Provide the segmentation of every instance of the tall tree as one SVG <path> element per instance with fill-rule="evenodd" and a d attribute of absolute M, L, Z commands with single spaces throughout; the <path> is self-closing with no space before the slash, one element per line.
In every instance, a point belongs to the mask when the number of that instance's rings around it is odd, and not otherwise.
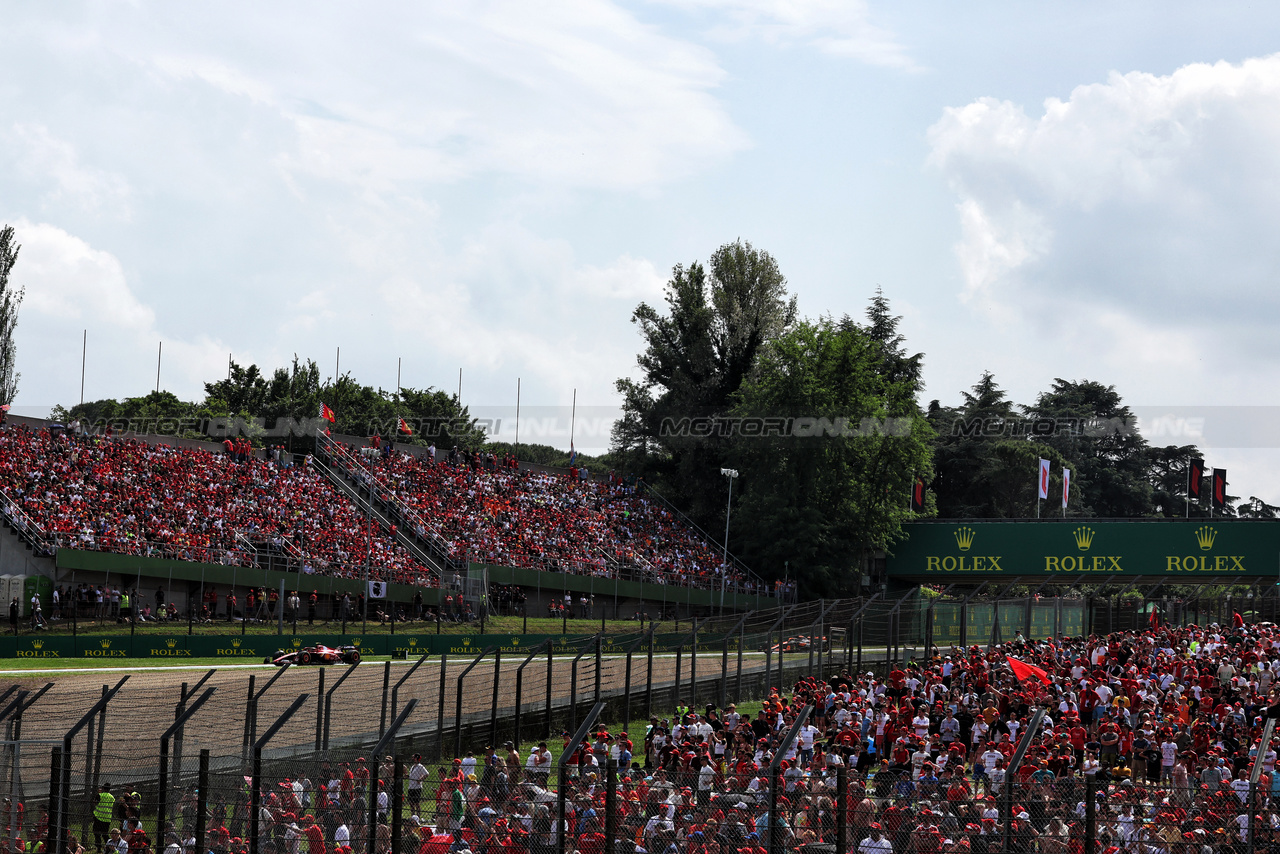
<path fill-rule="evenodd" d="M 1086 380 L 1072 382 L 1057 377 L 1050 390 L 1039 395 L 1034 405 L 1025 408 L 1029 430 L 1042 442 L 1054 448 L 1074 466 L 1072 487 L 1087 514 L 1108 518 L 1129 518 L 1151 515 L 1153 506 L 1148 443 L 1138 432 L 1135 418 L 1113 386 Z"/>
<path fill-rule="evenodd" d="M 14 240 L 14 229 L 7 225 L 0 229 L 0 404 L 11 404 L 16 396 L 20 375 L 16 369 L 16 344 L 14 338 L 19 309 L 25 294 L 24 288 L 14 288 L 10 282 L 10 274 L 15 264 L 21 247 Z"/>
<path fill-rule="evenodd" d="M 666 313 L 643 303 L 632 314 L 645 343 L 637 362 L 643 373 L 639 380 L 621 379 L 616 385 L 623 398 L 623 417 L 615 426 L 611 440 L 615 455 L 638 469 L 705 526 L 723 520 L 721 463 L 725 460 L 728 438 L 717 430 L 710 435 L 673 435 L 673 426 L 691 418 L 713 419 L 728 414 L 735 394 L 753 369 L 761 349 L 794 325 L 797 305 L 773 256 L 739 240 L 719 247 L 704 267 L 700 262 L 676 266 L 665 290 Z"/>
<path fill-rule="evenodd" d="M 805 595 L 845 595 L 855 590 L 865 558 L 876 550 L 889 549 L 901 535 L 901 523 L 910 517 L 910 488 L 916 474 L 929 476 L 931 431 L 914 399 L 919 386 L 881 337 L 847 319 L 800 322 L 764 349 L 758 366 L 741 390 L 735 413 L 749 418 L 791 425 L 780 437 L 764 439 L 738 438 L 729 458 L 741 470 L 742 500 L 734 518 L 735 538 L 749 564 L 769 575 L 782 575 L 784 561 L 790 563 Z"/>
<path fill-rule="evenodd" d="M 933 483 L 939 516 L 953 518 L 1024 518 L 1036 515 L 1038 498 L 1037 485 L 1038 458 L 1050 459 L 1052 473 L 1050 495 L 1060 495 L 1061 469 L 1072 465 L 1058 450 L 1027 435 L 1025 421 L 989 372 L 985 372 L 970 391 L 962 393 L 963 402 L 960 407 L 941 407 L 936 400 L 930 404 L 928 418 L 937 435 L 934 462 L 937 474 Z"/>

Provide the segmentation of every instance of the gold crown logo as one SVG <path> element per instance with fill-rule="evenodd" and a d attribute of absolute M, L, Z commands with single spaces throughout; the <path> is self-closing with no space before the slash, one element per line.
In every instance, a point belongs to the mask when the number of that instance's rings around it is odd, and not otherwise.
<path fill-rule="evenodd" d="M 560 638 L 560 642 L 563 646 L 563 644 L 567 644 L 568 640 L 567 636 L 563 636 Z"/>
<path fill-rule="evenodd" d="M 1216 536 L 1216 530 L 1209 526 L 1202 526 L 1196 530 L 1196 538 L 1201 550 L 1207 551 L 1212 549 Z"/>
<path fill-rule="evenodd" d="M 352 641 L 352 645 L 358 647 L 360 646 L 361 642 L 361 638 L 353 638 Z"/>
<path fill-rule="evenodd" d="M 511 642 L 513 646 L 517 646 L 519 645 L 521 641 L 519 637 L 513 637 Z"/>
<path fill-rule="evenodd" d="M 233 648 L 240 648 L 242 644 L 242 640 L 237 638 L 238 639 L 233 639 L 232 644 Z"/>
<path fill-rule="evenodd" d="M 463 645 L 470 645 L 471 643 L 471 638 L 467 637 L 463 637 L 461 641 Z"/>
<path fill-rule="evenodd" d="M 415 646 L 419 643 L 417 638 L 412 638 L 412 636 L 409 640 L 409 645 L 411 646 Z"/>
<path fill-rule="evenodd" d="M 299 648 L 303 644 L 300 638 L 295 637 L 292 641 L 293 648 Z"/>
<path fill-rule="evenodd" d="M 44 644 L 43 640 L 38 639 L 32 641 L 32 645 L 33 649 L 39 650 L 43 648 Z"/>
<path fill-rule="evenodd" d="M 165 644 L 167 648 L 171 649 L 175 648 L 177 643 L 176 639 L 171 638 L 165 640 Z"/>
<path fill-rule="evenodd" d="M 1082 526 L 1073 531 L 1073 537 L 1078 550 L 1085 551 L 1089 550 L 1095 535 L 1094 530 L 1086 526 Z"/>
<path fill-rule="evenodd" d="M 107 639 L 100 640 L 100 646 L 104 649 L 108 649 L 111 645 L 111 640 Z"/>
<path fill-rule="evenodd" d="M 966 526 L 957 529 L 954 534 L 958 548 L 962 551 L 968 551 L 973 543 L 975 536 L 974 530 Z"/>

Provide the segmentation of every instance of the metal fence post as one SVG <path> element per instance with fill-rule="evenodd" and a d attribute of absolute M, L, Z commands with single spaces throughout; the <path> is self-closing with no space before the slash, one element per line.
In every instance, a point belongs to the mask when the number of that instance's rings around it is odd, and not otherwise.
<path fill-rule="evenodd" d="M 483 649 L 458 677 L 456 687 L 455 724 L 455 755 L 460 757 L 462 753 L 463 736 L 462 717 L 462 706 L 464 679 L 494 648 Z"/>
<path fill-rule="evenodd" d="M 325 695 L 325 667 L 320 667 L 318 673 L 317 701 L 316 716 L 315 741 L 315 751 L 318 755 L 322 749 L 323 743 L 323 734 Z"/>
<path fill-rule="evenodd" d="M 781 824 L 778 814 L 778 800 L 782 779 L 780 763 L 815 708 L 811 705 L 806 705 L 800 711 L 792 725 L 775 750 L 773 758 L 768 767 L 767 774 L 769 783 L 767 823 L 766 830 L 768 834 L 766 845 L 770 854 L 781 854 L 783 847 L 780 830 Z"/>
<path fill-rule="evenodd" d="M 386 726 L 390 687 L 390 681 L 391 661 L 389 660 L 384 663 L 381 712 L 379 731 L 380 738 L 385 732 Z"/>
<path fill-rule="evenodd" d="M 204 694 L 178 715 L 174 723 L 162 734 L 160 742 L 160 756 L 159 783 L 157 797 L 157 836 L 159 841 L 163 843 L 163 836 L 168 814 L 168 805 L 170 794 L 169 761 L 170 752 L 169 745 L 170 741 L 181 729 L 187 720 L 199 710 L 216 691 L 216 687 L 210 687 Z"/>
<path fill-rule="evenodd" d="M 252 714 L 251 712 L 254 701 L 256 674 L 250 674 L 248 681 L 248 693 L 245 706 L 242 745 L 242 762 L 248 758 L 248 752 L 251 741 L 251 734 L 250 723 Z"/>
<path fill-rule="evenodd" d="M 595 663 L 594 686 L 594 698 L 593 702 L 599 702 L 601 697 L 602 641 L 602 635 L 598 633 L 595 639 Z"/>
<path fill-rule="evenodd" d="M 494 651 L 493 678 L 489 742 L 490 746 L 496 746 L 497 742 L 498 722 L 498 707 L 500 692 L 500 683 L 501 649 L 499 645 Z"/>
<path fill-rule="evenodd" d="M 348 667 L 329 689 L 324 698 L 324 717 L 322 747 L 322 758 L 327 759 L 329 750 L 332 709 L 332 696 L 342 684 L 358 667 L 359 662 Z"/>
<path fill-rule="evenodd" d="M 653 694 L 654 647 L 655 634 L 656 630 L 651 623 L 649 635 L 649 640 L 647 654 L 646 704 L 646 711 L 645 716 L 647 721 L 653 717 L 653 708 L 652 704 Z"/>
<path fill-rule="evenodd" d="M 444 756 L 444 721 L 445 699 L 447 672 L 447 654 L 441 654 L 440 682 L 438 700 L 437 729 L 437 758 L 441 760 Z"/>
<path fill-rule="evenodd" d="M 840 853 L 848 850 L 846 843 L 848 818 L 847 811 L 848 787 L 848 766 L 842 765 L 837 768 L 837 780 L 836 795 L 837 799 L 836 814 L 836 827 L 835 850 Z"/>
<path fill-rule="evenodd" d="M 1085 840 L 1084 851 L 1090 854 L 1096 850 L 1096 796 L 1097 780 L 1095 775 L 1085 775 Z"/>
<path fill-rule="evenodd" d="M 410 699 L 402 713 L 393 720 L 390 726 L 380 737 L 378 742 L 371 752 L 367 761 L 368 781 L 368 830 L 367 854 L 373 854 L 377 847 L 376 843 L 379 824 L 378 819 L 378 790 L 380 782 L 380 757 L 387 748 L 387 744 L 394 744 L 394 738 L 418 703 L 416 699 Z M 400 791 L 395 789 L 395 801 L 399 803 Z M 396 768 L 400 767 L 397 759 Z"/>
<path fill-rule="evenodd" d="M 601 702 L 597 702 L 586 716 L 583 722 L 573 735 L 561 755 L 558 762 L 557 823 L 556 831 L 557 839 L 557 851 L 561 854 L 566 854 L 567 837 L 565 800 L 567 795 L 567 763 L 577 751 L 590 730 L 597 722 L 605 704 Z"/>
<path fill-rule="evenodd" d="M 391 702 L 390 713 L 393 719 L 398 713 L 398 694 L 399 690 L 414 673 L 429 657 L 430 653 L 425 653 L 406 671 L 391 689 Z"/>
<path fill-rule="evenodd" d="M 698 633 L 699 621 L 695 615 L 693 618 L 693 628 L 691 634 L 690 659 L 690 708 L 697 707 L 697 652 L 698 642 L 697 637 Z"/>
<path fill-rule="evenodd" d="M 553 683 L 552 679 L 554 647 L 554 643 L 548 643 L 547 654 L 546 691 L 545 704 L 545 722 L 546 738 L 550 739 L 552 732 L 552 697 Z"/>
<path fill-rule="evenodd" d="M 516 671 L 515 704 L 513 727 L 514 729 L 513 742 L 518 750 L 521 744 L 522 724 L 523 687 L 523 671 L 542 650 L 543 645 L 549 645 L 549 640 L 544 642 L 532 650 Z"/>
<path fill-rule="evenodd" d="M 46 851 L 55 852 L 59 851 L 58 828 L 60 824 L 59 808 L 61 803 L 61 794 L 59 790 L 59 784 L 61 777 L 61 758 L 62 750 L 60 746 L 53 746 L 51 753 L 48 835 L 46 842 Z"/>
<path fill-rule="evenodd" d="M 250 829 L 249 850 L 250 854 L 260 854 L 260 834 L 262 755 L 263 748 L 303 704 L 309 698 L 309 694 L 302 694 L 293 703 L 253 745 L 250 802 Z"/>
<path fill-rule="evenodd" d="M 674 696 L 672 704 L 674 708 L 679 709 L 681 705 L 682 693 L 682 684 L 681 671 L 683 644 L 676 648 Z"/>
<path fill-rule="evenodd" d="M 625 667 L 623 701 L 623 707 L 622 711 L 623 723 L 622 730 L 625 732 L 630 730 L 631 710 L 632 666 L 633 653 L 637 643 L 633 642 L 628 648 L 625 659 Z"/>
<path fill-rule="evenodd" d="M 201 749 L 199 756 L 196 827 L 195 832 L 195 845 L 194 854 L 205 854 L 205 839 L 208 803 L 210 749 Z"/>
<path fill-rule="evenodd" d="M 617 761 L 611 757 L 606 760 L 605 812 L 604 833 L 604 854 L 614 854 L 616 848 L 617 828 L 617 806 L 616 801 L 617 779 Z"/>
<path fill-rule="evenodd" d="M 737 668 L 735 686 L 735 703 L 741 700 L 743 696 L 742 691 L 743 663 L 745 640 L 745 617 L 739 626 L 738 633 L 737 664 Z M 749 610 L 748 617 L 753 612 Z"/>
<path fill-rule="evenodd" d="M 391 843 L 390 854 L 401 854 L 402 846 L 403 818 L 403 776 L 404 768 L 402 756 L 397 752 L 394 758 L 391 801 Z"/>
<path fill-rule="evenodd" d="M 557 805 L 555 833 L 557 854 L 567 854 L 566 802 L 567 788 L 567 767 L 561 762 L 558 769 Z"/>

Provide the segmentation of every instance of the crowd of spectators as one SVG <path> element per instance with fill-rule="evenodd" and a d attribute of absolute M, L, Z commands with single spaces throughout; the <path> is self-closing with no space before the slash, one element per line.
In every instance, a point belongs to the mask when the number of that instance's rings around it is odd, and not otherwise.
<path fill-rule="evenodd" d="M 517 468 L 511 456 L 465 455 L 452 451 L 437 461 L 435 453 L 418 456 L 402 452 L 388 452 L 338 459 L 356 476 L 373 475 L 391 503 L 406 510 L 406 522 L 423 537 L 438 536 L 451 559 L 614 578 L 620 571 L 637 580 L 682 586 L 735 590 L 772 593 L 734 565 L 723 578 L 723 551 L 675 515 L 667 505 L 636 483 L 613 473 L 592 476 L 585 468 L 571 467 L 567 474 Z"/>
<path fill-rule="evenodd" d="M 619 848 L 633 854 L 765 854 L 772 836 L 788 854 L 824 851 L 918 854 L 961 852 L 1038 854 L 1237 854 L 1280 849 L 1280 791 L 1273 747 L 1259 754 L 1262 723 L 1280 715 L 1274 671 L 1280 659 L 1280 633 L 1272 626 L 1222 628 L 1214 625 L 958 649 L 878 676 L 845 671 L 828 679 L 802 678 L 786 692 L 773 689 L 755 714 L 740 714 L 736 706 L 675 709 L 670 717 L 653 717 L 642 732 L 597 730 L 567 761 L 567 786 L 560 788 L 549 743 L 496 745 L 431 766 L 419 756 L 405 757 L 403 791 L 393 791 L 391 756 L 377 766 L 375 854 L 391 851 L 393 799 L 402 805 L 401 850 L 421 854 L 549 854 L 563 840 L 568 853 L 604 854 L 606 819 L 611 817 Z M 353 762 L 303 763 L 265 783 L 259 850 L 276 854 L 362 854 L 367 850 L 370 770 L 362 757 Z M 248 789 L 213 793 L 206 850 L 239 854 L 248 846 Z M 157 834 L 178 839 L 177 854 L 192 848 L 193 798 L 185 798 L 180 819 Z M 1007 770 L 1019 742 L 1028 746 L 1020 768 Z M 812 711 L 789 743 L 785 737 L 805 707 Z M 1027 737 L 1037 709 L 1047 712 L 1039 729 Z M 1253 792 L 1246 775 L 1259 762 L 1260 780 Z M 617 785 L 606 792 L 610 759 L 617 773 Z M 776 784 L 765 771 L 776 758 L 780 770 Z M 775 785 L 776 815 L 770 814 L 770 787 Z M 139 832 L 126 815 L 123 834 Z M 614 814 L 605 816 L 611 792 Z"/>
<path fill-rule="evenodd" d="M 410 584 L 430 584 L 431 574 L 385 531 L 367 519 L 319 473 L 308 466 L 258 459 L 243 453 L 220 453 L 126 440 L 74 436 L 10 425 L 0 430 L 0 488 L 7 497 L 6 510 L 11 519 L 26 517 L 42 527 L 58 546 L 251 567 L 255 560 L 255 542 L 296 556 L 299 571 L 347 577 L 362 576 L 367 562 L 376 578 Z"/>

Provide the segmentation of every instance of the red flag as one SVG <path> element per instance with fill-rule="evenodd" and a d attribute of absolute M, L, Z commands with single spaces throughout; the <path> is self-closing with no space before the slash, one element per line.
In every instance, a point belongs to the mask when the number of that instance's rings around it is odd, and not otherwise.
<path fill-rule="evenodd" d="M 1227 473 L 1225 469 L 1218 469 L 1216 468 L 1212 470 L 1211 484 L 1211 498 L 1213 508 L 1221 510 L 1226 508 L 1226 499 Z"/>
<path fill-rule="evenodd" d="M 920 513 L 925 512 L 925 483 L 922 477 L 917 476 L 914 481 L 912 489 L 911 500 L 911 508 L 913 512 Z"/>
<path fill-rule="evenodd" d="M 1006 656 L 1006 660 L 1016 676 L 1020 680 L 1026 680 L 1033 677 L 1039 680 L 1042 684 L 1047 685 L 1052 684 L 1047 672 L 1036 666 L 1028 664 L 1022 661 Z"/>
<path fill-rule="evenodd" d="M 1191 500 L 1199 501 L 1201 496 L 1201 491 L 1202 481 L 1204 474 L 1204 460 L 1199 458 L 1190 460 L 1188 470 L 1188 495 Z"/>
<path fill-rule="evenodd" d="M 412 435 L 412 430 L 409 424 L 402 418 L 398 416 L 398 431 L 408 435 Z"/>
<path fill-rule="evenodd" d="M 1244 622 L 1242 616 L 1237 612 L 1233 612 L 1233 628 L 1241 628 L 1244 626 Z"/>
<path fill-rule="evenodd" d="M 328 405 L 321 401 L 320 406 L 319 417 L 332 423 L 336 421 L 336 417 L 334 412 Z"/>
<path fill-rule="evenodd" d="M 1039 458 L 1039 476 L 1038 499 L 1047 499 L 1049 495 L 1050 461 L 1042 458 Z"/>
<path fill-rule="evenodd" d="M 1158 630 L 1160 626 L 1160 621 L 1157 609 L 1153 607 L 1149 615 L 1149 625 L 1152 630 Z"/>

